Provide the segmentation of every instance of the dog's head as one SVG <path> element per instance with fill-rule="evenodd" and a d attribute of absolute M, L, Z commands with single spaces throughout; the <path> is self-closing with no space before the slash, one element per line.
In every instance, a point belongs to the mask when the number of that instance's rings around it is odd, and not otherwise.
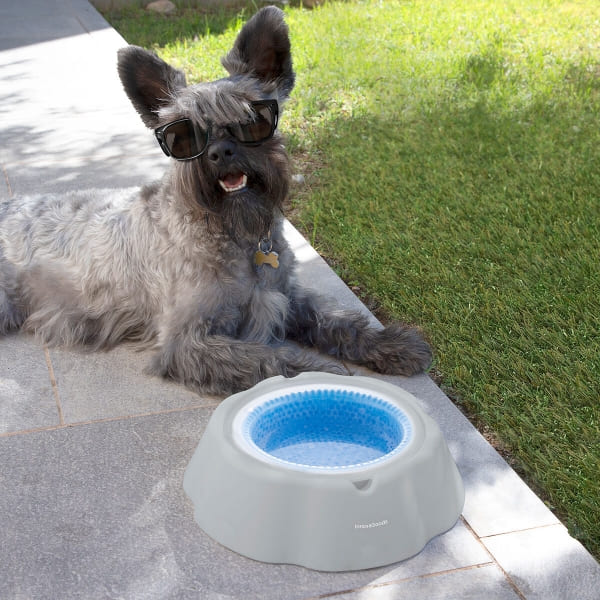
<path fill-rule="evenodd" d="M 172 176 L 169 180 L 175 192 L 199 214 L 205 213 L 220 221 L 223 227 L 233 235 L 256 238 L 267 234 L 275 209 L 281 206 L 287 193 L 289 180 L 287 156 L 276 128 L 279 114 L 294 85 L 294 78 L 288 33 L 282 11 L 275 7 L 268 7 L 259 11 L 243 27 L 230 52 L 221 60 L 230 75 L 220 80 L 187 86 L 184 74 L 142 48 L 132 46 L 119 50 L 118 69 L 124 89 L 146 125 L 153 129 L 163 150 L 174 159 Z"/>

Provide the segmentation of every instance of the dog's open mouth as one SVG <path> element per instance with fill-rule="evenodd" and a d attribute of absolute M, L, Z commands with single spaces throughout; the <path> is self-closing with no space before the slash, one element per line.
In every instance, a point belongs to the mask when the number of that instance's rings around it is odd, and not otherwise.
<path fill-rule="evenodd" d="M 226 193 L 230 193 L 234 192 L 239 191 L 245 188 L 247 184 L 247 175 L 241 172 L 229 174 L 222 179 L 219 179 L 219 184 Z"/>

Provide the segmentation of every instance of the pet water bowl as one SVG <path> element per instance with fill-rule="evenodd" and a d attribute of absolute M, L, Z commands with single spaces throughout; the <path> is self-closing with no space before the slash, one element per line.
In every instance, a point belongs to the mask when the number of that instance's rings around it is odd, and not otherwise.
<path fill-rule="evenodd" d="M 465 501 L 462 481 L 437 424 L 419 409 L 415 397 L 395 386 L 375 379 L 306 372 L 290 380 L 277 376 L 224 400 L 214 412 L 184 475 L 184 489 L 194 503 L 196 523 L 212 538 L 240 554 L 264 562 L 289 563 L 326 571 L 356 570 L 389 564 L 417 554 L 430 539 L 454 526 Z"/>

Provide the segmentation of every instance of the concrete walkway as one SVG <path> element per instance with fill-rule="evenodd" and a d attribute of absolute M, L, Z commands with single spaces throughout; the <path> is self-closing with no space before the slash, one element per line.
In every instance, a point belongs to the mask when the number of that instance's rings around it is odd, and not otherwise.
<path fill-rule="evenodd" d="M 333 574 L 317 572 L 295 566 L 262 564 L 237 555 L 211 540 L 196 525 L 181 483 L 184 470 L 219 399 L 196 396 L 179 386 L 143 375 L 148 356 L 123 346 L 110 353 L 86 354 L 42 347 L 28 336 L 18 335 L 0 338 L 0 599 L 15 599 L 262 599 L 392 599 L 579 600 L 600 598 L 600 566 L 469 423 L 427 376 L 390 379 L 416 396 L 441 427 L 466 485 L 466 502 L 461 519 L 451 531 L 431 541 L 420 554 L 404 562 L 372 570 Z M 167 160 L 128 102 L 116 75 L 116 50 L 126 43 L 85 0 L 21 0 L 0 4 L 0 202 L 19 194 L 87 188 L 121 188 L 149 182 L 161 175 Z M 343 305 L 365 308 L 290 225 L 288 235 L 297 252 L 305 282 L 338 297 Z"/>

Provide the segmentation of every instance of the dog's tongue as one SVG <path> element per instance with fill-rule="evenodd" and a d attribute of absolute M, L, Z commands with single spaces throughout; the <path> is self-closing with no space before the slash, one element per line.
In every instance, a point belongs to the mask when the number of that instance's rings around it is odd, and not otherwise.
<path fill-rule="evenodd" d="M 240 186 L 244 180 L 244 176 L 241 172 L 237 174 L 230 174 L 225 177 L 224 182 L 227 187 L 231 188 Z"/>
<path fill-rule="evenodd" d="M 227 175 L 222 179 L 218 181 L 220 185 L 226 192 L 231 192 L 240 190 L 245 187 L 247 182 L 247 178 L 245 174 L 240 172 Z"/>

